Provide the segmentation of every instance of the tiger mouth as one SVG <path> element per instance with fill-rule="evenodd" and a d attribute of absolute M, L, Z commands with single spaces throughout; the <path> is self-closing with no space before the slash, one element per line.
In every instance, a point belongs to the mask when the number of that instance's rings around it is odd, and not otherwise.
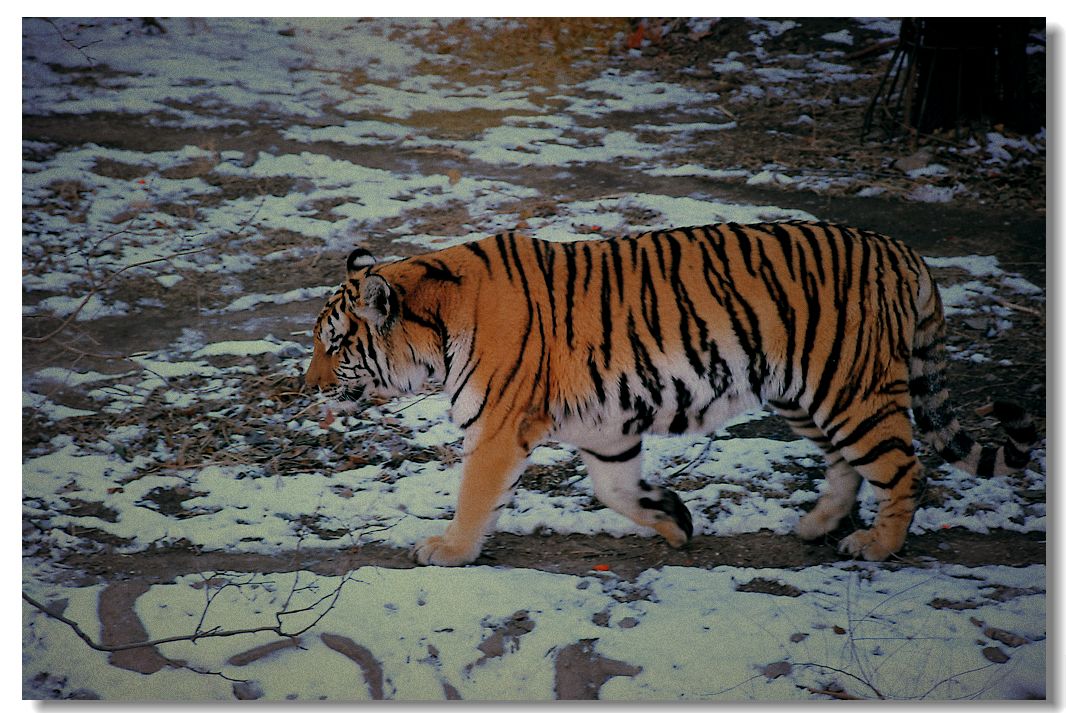
<path fill-rule="evenodd" d="M 345 414 L 356 414 L 359 410 L 363 395 L 363 389 L 347 388 L 333 391 L 323 395 L 321 403 L 327 410 L 338 415 Z"/>
<path fill-rule="evenodd" d="M 335 400 L 341 403 L 350 404 L 360 401 L 363 397 L 364 391 L 362 388 L 342 388 L 335 397 Z"/>

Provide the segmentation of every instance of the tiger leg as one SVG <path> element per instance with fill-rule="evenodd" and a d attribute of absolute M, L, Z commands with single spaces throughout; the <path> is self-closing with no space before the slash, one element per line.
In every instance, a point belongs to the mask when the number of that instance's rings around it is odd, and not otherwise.
<path fill-rule="evenodd" d="M 418 563 L 426 565 L 457 566 L 470 563 L 479 555 L 484 541 L 494 528 L 500 511 L 506 504 L 522 473 L 530 449 L 528 443 L 523 443 L 513 429 L 502 428 L 490 439 L 475 443 L 469 450 L 464 462 L 455 515 L 442 536 L 431 536 L 416 545 L 414 553 Z"/>
<path fill-rule="evenodd" d="M 889 403 L 859 422 L 849 430 L 836 433 L 833 443 L 852 467 L 872 485 L 878 501 L 878 511 L 871 529 L 857 531 L 842 540 L 838 548 L 840 552 L 873 561 L 883 560 L 902 548 L 915 511 L 921 475 L 921 468 L 913 450 L 912 429 L 905 405 Z"/>
<path fill-rule="evenodd" d="M 825 474 L 826 484 L 822 494 L 813 510 L 801 517 L 796 528 L 796 534 L 803 540 L 814 540 L 832 531 L 852 509 L 862 477 L 846 460 L 841 453 L 814 423 L 806 411 L 794 403 L 787 404 L 774 402 L 773 406 L 776 412 L 784 418 L 795 433 L 812 441 L 823 451 L 827 466 Z"/>
<path fill-rule="evenodd" d="M 601 502 L 639 525 L 655 529 L 673 548 L 684 546 L 691 538 L 693 529 L 690 513 L 679 497 L 671 490 L 649 484 L 641 478 L 642 462 L 641 443 L 638 439 L 632 446 L 609 453 L 581 449 L 581 455 L 593 484 L 595 494 Z"/>

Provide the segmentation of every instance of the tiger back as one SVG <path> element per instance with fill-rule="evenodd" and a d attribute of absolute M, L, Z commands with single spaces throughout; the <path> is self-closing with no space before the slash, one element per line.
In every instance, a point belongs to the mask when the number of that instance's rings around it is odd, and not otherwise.
<path fill-rule="evenodd" d="M 944 315 L 939 293 L 924 261 L 906 245 L 876 233 L 822 223 L 788 222 L 749 225 L 723 224 L 652 232 L 630 238 L 552 243 L 508 232 L 403 261 L 378 265 L 358 249 L 348 259 L 348 278 L 321 312 L 314 331 L 315 350 L 306 380 L 351 405 L 366 387 L 381 393 L 404 393 L 435 377 L 451 397 L 453 419 L 465 432 L 463 474 L 455 517 L 443 534 L 420 543 L 414 552 L 420 563 L 450 565 L 472 562 L 518 481 L 532 447 L 548 439 L 577 446 L 599 500 L 635 522 L 656 529 L 673 547 L 685 544 L 694 533 L 689 512 L 676 493 L 642 479 L 643 434 L 712 433 L 728 419 L 767 403 L 826 454 L 826 486 L 814 509 L 799 520 L 797 535 L 814 540 L 833 530 L 852 507 L 862 478 L 872 484 L 880 505 L 872 528 L 852 533 L 839 544 L 842 553 L 881 561 L 901 548 L 915 508 L 921 470 L 912 445 L 912 411 L 921 436 L 950 462 L 985 477 L 1024 468 L 1037 434 L 1026 414 L 1002 402 L 994 407 L 1010 438 L 1002 448 L 980 446 L 962 430 L 947 399 Z"/>

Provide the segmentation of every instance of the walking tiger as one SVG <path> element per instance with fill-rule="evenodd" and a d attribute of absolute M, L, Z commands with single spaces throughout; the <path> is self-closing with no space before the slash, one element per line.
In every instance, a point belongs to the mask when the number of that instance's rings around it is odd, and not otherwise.
<path fill-rule="evenodd" d="M 1024 469 L 1038 434 L 1020 407 L 999 401 L 993 407 L 1009 438 L 1001 448 L 979 446 L 961 427 L 947 398 L 944 308 L 928 267 L 912 249 L 889 237 L 849 227 L 798 221 L 743 225 L 730 223 L 650 232 L 635 237 L 555 243 L 508 232 L 412 258 L 379 264 L 362 248 L 347 257 L 347 279 L 328 300 L 315 325 L 307 383 L 350 411 L 364 391 L 399 396 L 435 378 L 451 398 L 451 417 L 464 431 L 464 464 L 455 517 L 443 533 L 417 544 L 414 555 L 421 564 L 460 565 L 474 561 L 518 481 L 532 448 L 548 439 L 573 444 L 579 451 L 599 500 L 640 525 L 652 527 L 676 548 L 686 544 L 694 532 L 689 511 L 675 492 L 642 479 L 643 434 L 712 433 L 728 419 L 766 403 L 825 453 L 827 483 L 815 507 L 798 521 L 797 535 L 810 541 L 831 532 L 851 509 L 862 478 L 873 486 L 879 508 L 871 528 L 854 532 L 839 543 L 841 553 L 881 561 L 902 548 L 915 508 L 922 473 L 913 447 L 912 428 L 948 462 L 982 477 Z"/>

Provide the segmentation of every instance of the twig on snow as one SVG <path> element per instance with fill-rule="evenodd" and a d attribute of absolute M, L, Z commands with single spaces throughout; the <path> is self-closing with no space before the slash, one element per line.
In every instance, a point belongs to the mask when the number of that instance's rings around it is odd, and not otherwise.
<path fill-rule="evenodd" d="M 65 36 L 63 32 L 53 20 L 49 18 L 40 18 L 45 22 L 51 25 L 61 40 L 82 55 L 89 64 L 95 66 L 96 60 L 84 52 L 84 49 L 103 40 L 95 40 L 81 45 L 75 44 L 72 40 Z"/>
<path fill-rule="evenodd" d="M 345 584 L 352 579 L 350 573 L 345 575 L 334 590 L 324 595 L 308 606 L 288 611 L 279 611 L 275 613 L 276 624 L 228 630 L 216 628 L 191 634 L 170 636 L 147 641 L 121 644 L 104 644 L 96 641 L 82 629 L 78 623 L 67 617 L 52 610 L 25 592 L 21 592 L 23 600 L 49 617 L 67 625 L 82 641 L 92 649 L 104 652 L 114 652 L 154 647 L 164 644 L 183 641 L 196 642 L 203 639 L 214 638 L 225 638 L 237 636 L 270 632 L 284 638 L 295 639 L 317 625 L 335 606 Z M 285 631 L 283 617 L 311 611 L 329 599 L 329 605 L 308 624 L 294 631 Z"/>

